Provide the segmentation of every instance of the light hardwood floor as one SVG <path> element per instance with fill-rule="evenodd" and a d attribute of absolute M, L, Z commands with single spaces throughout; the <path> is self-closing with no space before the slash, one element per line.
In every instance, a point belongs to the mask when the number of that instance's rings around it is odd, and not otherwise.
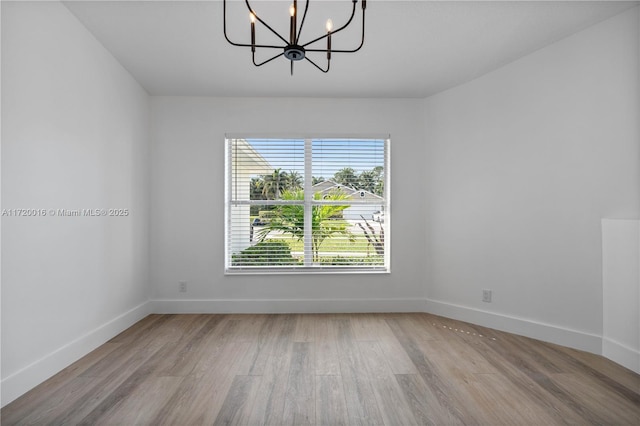
<path fill-rule="evenodd" d="M 151 315 L 2 409 L 2 425 L 24 424 L 221 425 L 308 425 L 410 425 L 421 424 L 511 425 L 582 424 L 640 425 L 640 376 L 598 356 L 428 314 L 391 314 L 233 315 Z"/>

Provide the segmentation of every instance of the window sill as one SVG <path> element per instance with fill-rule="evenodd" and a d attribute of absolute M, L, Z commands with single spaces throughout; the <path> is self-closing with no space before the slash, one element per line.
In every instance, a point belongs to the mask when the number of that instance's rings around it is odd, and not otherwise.
<path fill-rule="evenodd" d="M 309 267 L 287 268 L 278 269 L 276 268 L 263 268 L 257 267 L 255 268 L 234 268 L 225 270 L 225 275 L 305 275 L 344 274 L 348 275 L 361 274 L 390 274 L 390 269 L 385 267 L 375 268 L 367 268 L 333 267 Z"/>

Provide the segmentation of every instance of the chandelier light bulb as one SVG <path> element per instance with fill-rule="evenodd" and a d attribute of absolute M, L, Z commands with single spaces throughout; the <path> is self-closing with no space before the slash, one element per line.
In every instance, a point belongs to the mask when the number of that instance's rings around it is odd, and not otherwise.
<path fill-rule="evenodd" d="M 295 8 L 293 4 L 292 4 L 289 9 L 289 12 L 291 17 L 295 16 Z"/>
<path fill-rule="evenodd" d="M 326 24 L 326 28 L 327 32 L 331 32 L 333 29 L 333 23 L 331 19 L 327 19 Z"/>
<path fill-rule="evenodd" d="M 256 17 L 254 13 L 252 12 L 250 12 L 250 21 L 253 25 L 255 23 L 256 19 Z"/>

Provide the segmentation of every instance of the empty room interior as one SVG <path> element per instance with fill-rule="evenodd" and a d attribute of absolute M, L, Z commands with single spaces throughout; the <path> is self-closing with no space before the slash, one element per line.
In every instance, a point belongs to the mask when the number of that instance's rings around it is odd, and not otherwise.
<path fill-rule="evenodd" d="M 1 1 L 1 424 L 236 424 L 399 425 L 422 424 L 640 424 L 640 1 L 408 1 L 358 0 L 236 1 Z"/>

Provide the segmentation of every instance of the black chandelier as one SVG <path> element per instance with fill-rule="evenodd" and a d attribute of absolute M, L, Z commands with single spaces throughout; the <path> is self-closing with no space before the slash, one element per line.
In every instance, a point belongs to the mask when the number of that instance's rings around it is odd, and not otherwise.
<path fill-rule="evenodd" d="M 362 36 L 360 44 L 357 48 L 349 50 L 339 49 L 332 49 L 332 36 L 348 27 L 354 19 L 358 0 L 352 0 L 352 10 L 350 18 L 342 27 L 334 30 L 332 20 L 328 19 L 326 23 L 326 32 L 327 33 L 301 45 L 300 38 L 309 6 L 309 0 L 306 0 L 301 22 L 298 27 L 298 15 L 297 0 L 293 0 L 293 4 L 289 7 L 290 17 L 290 29 L 288 41 L 259 17 L 247 0 L 245 2 L 250 14 L 250 28 L 251 40 L 250 44 L 232 42 L 227 35 L 226 22 L 226 4 L 227 0 L 223 0 L 223 22 L 225 39 L 231 44 L 235 46 L 251 48 L 253 64 L 257 67 L 264 65 L 282 56 L 289 60 L 291 64 L 291 74 L 293 76 L 294 62 L 306 60 L 312 64 L 319 70 L 325 73 L 329 71 L 332 53 L 354 53 L 361 49 L 364 43 L 365 21 L 366 0 L 361 0 L 362 16 Z M 257 20 L 282 41 L 284 45 L 272 45 L 256 44 L 256 37 L 255 24 Z M 256 63 L 255 53 L 257 48 L 264 49 L 277 49 L 282 52 L 262 62 Z M 326 54 L 327 61 L 326 70 L 319 66 L 306 55 L 309 52 L 320 52 Z M 308 47 L 326 38 L 326 49 Z"/>

